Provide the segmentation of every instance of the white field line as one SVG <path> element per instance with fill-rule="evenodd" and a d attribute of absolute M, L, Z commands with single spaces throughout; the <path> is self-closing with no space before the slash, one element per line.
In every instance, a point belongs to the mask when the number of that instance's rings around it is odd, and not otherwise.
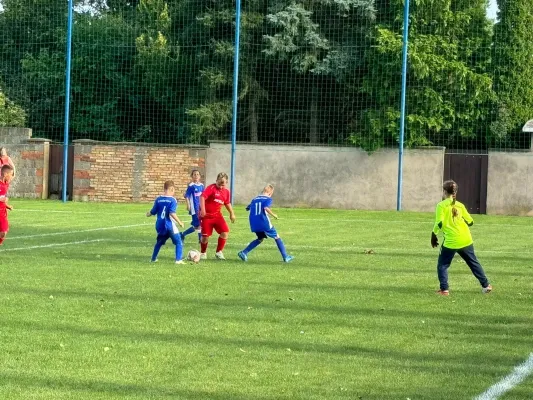
<path fill-rule="evenodd" d="M 530 375 L 533 373 L 533 353 L 531 353 L 528 359 L 522 364 L 514 368 L 513 372 L 497 383 L 489 388 L 489 389 L 473 400 L 495 400 L 502 395 L 516 387 Z"/>
<path fill-rule="evenodd" d="M 153 223 L 145 223 L 141 224 L 136 224 L 117 226 L 105 227 L 93 228 L 81 230 L 68 231 L 48 233 L 43 234 L 27 235 L 11 236 L 7 236 L 6 239 L 23 239 L 39 237 L 45 237 L 54 236 L 67 235 L 81 233 L 102 231 L 136 227 L 144 226 L 153 225 Z"/>
<path fill-rule="evenodd" d="M 0 252 L 16 251 L 20 251 L 36 249 L 44 248 L 59 247 L 84 244 L 106 241 L 106 239 L 94 239 L 92 240 L 75 241 L 71 242 L 57 243 L 42 245 L 30 246 L 11 248 L 0 249 Z"/>

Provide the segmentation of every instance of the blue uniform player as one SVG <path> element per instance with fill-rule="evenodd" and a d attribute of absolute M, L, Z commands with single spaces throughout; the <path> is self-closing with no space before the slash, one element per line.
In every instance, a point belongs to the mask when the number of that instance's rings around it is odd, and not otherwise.
<path fill-rule="evenodd" d="M 200 172 L 197 170 L 193 170 L 191 173 L 191 182 L 188 187 L 184 195 L 187 204 L 187 208 L 192 219 L 191 226 L 181 234 L 181 238 L 183 241 L 185 237 L 195 231 L 197 232 L 199 241 L 201 240 L 200 217 L 200 198 L 204 189 L 204 185 L 200 182 L 201 176 Z"/>
<path fill-rule="evenodd" d="M 271 197 L 274 191 L 274 187 L 269 184 L 264 189 L 261 195 L 255 197 L 247 207 L 246 210 L 249 211 L 249 220 L 251 231 L 257 234 L 257 239 L 253 241 L 242 251 L 238 253 L 239 258 L 244 261 L 247 261 L 249 252 L 250 252 L 267 238 L 271 238 L 275 240 L 278 248 L 282 256 L 283 261 L 288 263 L 294 258 L 287 254 L 283 241 L 278 235 L 276 230 L 270 222 L 269 215 L 276 219 L 278 219 L 277 215 L 272 212 L 270 208 L 272 204 L 272 199 Z"/>
<path fill-rule="evenodd" d="M 157 234 L 157 238 L 152 255 L 151 262 L 157 262 L 157 257 L 161 248 L 166 242 L 170 238 L 176 247 L 175 254 L 176 264 L 186 264 L 182 259 L 183 253 L 183 248 L 177 224 L 183 227 L 183 222 L 176 216 L 177 205 L 177 201 L 174 197 L 174 183 L 171 181 L 166 181 L 164 185 L 164 194 L 156 198 L 153 207 L 146 215 L 148 217 L 155 215 L 157 217 L 155 226 Z"/>

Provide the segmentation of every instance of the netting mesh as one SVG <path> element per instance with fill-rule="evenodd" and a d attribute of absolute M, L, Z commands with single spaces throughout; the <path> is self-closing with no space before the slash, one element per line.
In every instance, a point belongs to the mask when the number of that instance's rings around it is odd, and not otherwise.
<path fill-rule="evenodd" d="M 357 146 L 369 150 L 397 146 L 399 134 L 403 2 L 399 0 L 249 0 L 242 3 L 237 140 L 244 142 L 308 144 L 332 146 Z M 70 137 L 114 141 L 203 144 L 211 140 L 230 140 L 235 24 L 235 1 L 217 0 L 84 0 L 75 4 L 73 38 Z M 533 118 L 533 42 L 529 39 L 533 18 L 533 4 L 528 0 L 502 0 L 497 22 L 487 17 L 487 0 L 413 0 L 410 15 L 405 146 L 440 146 L 459 151 L 530 149 L 530 136 L 520 131 L 526 120 Z M 58 140 L 63 139 L 67 24 L 67 2 L 52 0 L 0 0 L 0 126 L 30 126 L 35 136 Z"/>

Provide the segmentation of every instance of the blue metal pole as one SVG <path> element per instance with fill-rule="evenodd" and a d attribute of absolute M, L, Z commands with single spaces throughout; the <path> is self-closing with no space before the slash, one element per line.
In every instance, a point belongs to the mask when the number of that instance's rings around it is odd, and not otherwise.
<path fill-rule="evenodd" d="M 236 0 L 236 18 L 235 25 L 236 23 L 235 38 L 234 63 L 233 86 L 233 101 L 232 120 L 231 143 L 231 166 L 230 179 L 231 203 L 233 203 L 234 193 L 235 171 L 236 145 L 237 115 L 238 91 L 238 79 L 239 59 L 240 37 L 240 24 L 241 4 L 241 0 Z"/>
<path fill-rule="evenodd" d="M 62 187 L 62 201 L 67 203 L 67 191 L 68 165 L 69 143 L 69 121 L 70 99 L 71 83 L 70 85 L 71 65 L 72 30 L 73 28 L 73 0 L 68 0 L 68 15 L 67 38 L 66 61 L 66 83 L 65 92 L 66 96 L 65 101 L 65 111 L 64 134 L 63 164 L 63 174 L 62 178 L 63 182 Z"/>
<path fill-rule="evenodd" d="M 399 154 L 398 177 L 397 200 L 397 211 L 401 211 L 402 207 L 401 205 L 402 199 L 403 173 L 403 160 L 404 144 L 405 122 L 406 95 L 407 75 L 408 36 L 409 22 L 409 0 L 405 0 L 404 8 L 403 25 L 402 65 L 401 99 L 400 131 L 399 140 Z"/>

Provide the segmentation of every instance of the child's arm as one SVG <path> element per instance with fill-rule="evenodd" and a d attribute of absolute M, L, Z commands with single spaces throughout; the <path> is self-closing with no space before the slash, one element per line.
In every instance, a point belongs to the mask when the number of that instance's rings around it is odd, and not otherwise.
<path fill-rule="evenodd" d="M 183 228 L 184 226 L 183 222 L 180 220 L 176 213 L 170 213 L 170 217 L 177 223 L 178 223 L 179 226 Z"/>
<path fill-rule="evenodd" d="M 156 214 L 156 202 L 154 202 L 154 204 L 151 210 L 146 213 L 146 217 L 150 217 Z"/>
<path fill-rule="evenodd" d="M 188 197 L 185 197 L 186 203 L 187 211 L 190 211 L 191 209 L 191 205 L 189 200 Z"/>
<path fill-rule="evenodd" d="M 278 218 L 278 216 L 274 213 L 272 212 L 270 208 L 266 207 L 264 209 L 266 213 L 270 215 L 277 220 Z"/>
<path fill-rule="evenodd" d="M 230 214 L 230 219 L 232 223 L 234 223 L 236 219 L 235 214 L 232 207 L 231 203 L 228 203 L 224 205 Z"/>

